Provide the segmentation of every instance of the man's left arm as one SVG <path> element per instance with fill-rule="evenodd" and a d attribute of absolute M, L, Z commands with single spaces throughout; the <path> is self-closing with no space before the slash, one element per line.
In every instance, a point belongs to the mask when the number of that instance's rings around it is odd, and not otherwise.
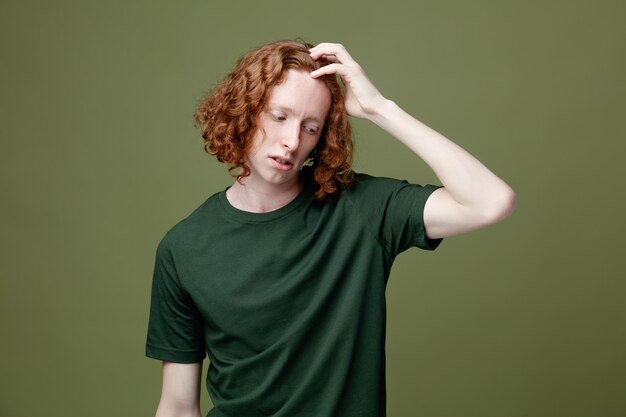
<path fill-rule="evenodd" d="M 311 56 L 316 59 L 322 57 L 332 63 L 311 73 L 315 78 L 325 74 L 338 74 L 346 87 L 346 108 L 351 116 L 370 120 L 396 138 L 410 149 L 429 165 L 444 186 L 431 194 L 424 207 L 424 224 L 427 238 L 439 238 L 463 234 L 498 222 L 509 216 L 515 208 L 516 196 L 511 187 L 498 177 L 468 152 L 444 136 L 419 121 L 400 108 L 396 103 L 383 97 L 366 76 L 363 70 L 350 56 L 341 44 L 322 43 L 311 49 Z"/>

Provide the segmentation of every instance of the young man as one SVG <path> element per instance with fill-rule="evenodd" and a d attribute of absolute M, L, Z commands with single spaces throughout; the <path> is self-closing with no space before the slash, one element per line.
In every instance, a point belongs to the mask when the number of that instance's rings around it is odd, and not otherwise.
<path fill-rule="evenodd" d="M 314 46 L 296 41 L 283 41 L 261 46 L 242 57 L 231 74 L 201 103 L 195 116 L 203 131 L 206 151 L 229 165 L 238 178 L 227 190 L 216 193 L 168 231 L 157 247 L 146 355 L 163 361 L 163 387 L 156 416 L 200 416 L 199 395 L 202 362 L 207 352 L 210 360 L 206 382 L 214 407 L 207 415 L 215 417 L 281 416 L 350 417 L 380 417 L 386 415 L 385 366 L 385 288 L 394 257 L 411 246 L 433 251 L 445 237 L 462 234 L 501 221 L 513 212 L 516 196 L 509 186 L 458 145 L 411 117 L 377 90 L 341 44 L 322 43 Z M 371 120 L 405 145 L 431 167 L 443 185 L 419 185 L 352 172 L 352 145 L 347 115 Z M 337 79 L 337 75 L 345 88 L 345 96 Z"/>

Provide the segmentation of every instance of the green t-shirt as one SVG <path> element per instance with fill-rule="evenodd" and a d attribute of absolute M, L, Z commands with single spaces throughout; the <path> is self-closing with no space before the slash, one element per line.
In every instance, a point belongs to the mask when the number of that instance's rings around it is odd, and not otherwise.
<path fill-rule="evenodd" d="M 207 353 L 210 360 L 206 381 L 208 391 L 214 405 L 207 416 L 216 417 L 382 417 L 386 415 L 385 357 L 386 315 L 385 289 L 394 258 L 401 252 L 413 246 L 428 250 L 435 250 L 443 239 L 426 239 L 423 224 L 423 207 L 429 195 L 440 186 L 430 184 L 422 186 L 394 179 L 357 174 L 355 183 L 332 201 L 316 202 L 310 184 L 290 203 L 274 211 L 263 213 L 246 212 L 235 208 L 227 200 L 225 190 L 213 195 L 166 233 L 157 248 L 145 356 L 166 361 L 188 363 L 202 361 Z"/>

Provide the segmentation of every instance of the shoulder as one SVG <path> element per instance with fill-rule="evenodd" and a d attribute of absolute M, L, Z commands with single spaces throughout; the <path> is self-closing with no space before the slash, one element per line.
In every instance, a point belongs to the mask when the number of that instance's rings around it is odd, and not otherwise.
<path fill-rule="evenodd" d="M 353 178 L 351 185 L 342 191 L 339 198 L 340 202 L 351 210 L 355 210 L 360 215 L 369 218 L 372 216 L 376 216 L 383 211 L 393 197 L 397 190 L 401 188 L 403 184 L 409 184 L 405 181 L 387 177 L 374 176 L 369 174 L 355 172 Z"/>
<path fill-rule="evenodd" d="M 404 185 L 409 183 L 405 180 L 401 180 L 393 178 L 387 177 L 374 176 L 364 173 L 356 173 L 355 171 L 354 180 L 350 187 L 344 191 L 349 198 L 372 198 L 388 196 L 388 195 Z"/>
<path fill-rule="evenodd" d="M 164 234 L 159 243 L 159 247 L 167 248 L 171 249 L 175 248 L 188 246 L 197 236 L 200 231 L 207 228 L 208 223 L 216 216 L 212 215 L 220 208 L 219 197 L 219 191 L 209 197 L 198 206 L 192 210 L 189 214 L 172 225 Z"/>
<path fill-rule="evenodd" d="M 396 188 L 403 184 L 409 184 L 404 180 L 399 180 L 395 178 L 383 177 L 378 177 L 364 173 L 356 172 L 354 175 L 354 181 L 347 191 L 352 194 L 365 192 L 366 191 L 376 191 L 378 190 L 383 191 Z"/>
<path fill-rule="evenodd" d="M 387 177 L 379 177 L 361 173 L 355 173 L 355 179 L 351 187 L 345 190 L 345 198 L 353 203 L 353 205 L 364 211 L 372 209 L 378 212 L 382 210 L 387 210 L 390 204 L 408 208 L 412 207 L 421 208 L 429 198 L 434 191 L 442 187 L 441 185 L 427 184 L 422 185 L 408 182 L 407 180 Z"/>

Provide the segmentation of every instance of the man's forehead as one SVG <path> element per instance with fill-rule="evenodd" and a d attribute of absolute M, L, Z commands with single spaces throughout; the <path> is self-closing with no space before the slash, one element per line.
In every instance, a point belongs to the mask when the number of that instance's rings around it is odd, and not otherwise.
<path fill-rule="evenodd" d="M 305 117 L 316 117 L 323 120 L 326 116 L 332 100 L 331 92 L 326 84 L 322 81 L 311 77 L 309 72 L 291 69 L 286 73 L 284 78 L 281 83 L 272 87 L 268 99 L 268 106 L 279 107 Z"/>

